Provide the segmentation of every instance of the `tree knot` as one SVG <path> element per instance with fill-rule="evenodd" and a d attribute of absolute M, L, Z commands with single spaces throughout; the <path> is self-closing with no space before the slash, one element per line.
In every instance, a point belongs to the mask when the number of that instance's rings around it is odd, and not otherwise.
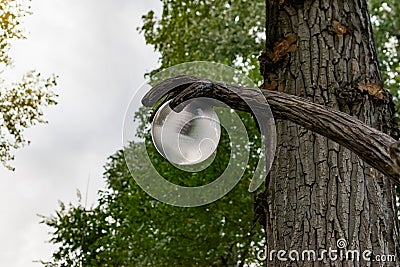
<path fill-rule="evenodd" d="M 284 38 L 282 38 L 277 41 L 274 46 L 273 51 L 270 55 L 270 57 L 274 63 L 277 63 L 283 59 L 285 55 L 292 52 L 296 50 L 297 46 L 297 39 L 295 35 L 293 34 L 289 34 Z"/>
<path fill-rule="evenodd" d="M 333 30 L 337 35 L 341 36 L 345 35 L 348 31 L 348 28 L 344 25 L 339 22 L 340 21 L 334 20 L 333 23 Z"/>
<path fill-rule="evenodd" d="M 370 95 L 373 96 L 378 99 L 382 100 L 383 98 L 383 90 L 382 86 L 372 82 L 367 82 L 359 84 L 359 88 L 362 92 L 366 92 Z"/>

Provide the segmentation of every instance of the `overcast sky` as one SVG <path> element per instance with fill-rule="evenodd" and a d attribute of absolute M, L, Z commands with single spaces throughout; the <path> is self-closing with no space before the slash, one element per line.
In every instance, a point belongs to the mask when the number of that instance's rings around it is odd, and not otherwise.
<path fill-rule="evenodd" d="M 28 33 L 28 39 L 16 42 L 11 50 L 15 65 L 13 73 L 21 74 L 32 69 L 36 69 L 45 75 L 59 74 L 59 84 L 56 89 L 59 95 L 59 105 L 46 109 L 46 114 L 49 124 L 36 126 L 26 131 L 26 135 L 32 144 L 16 153 L 16 159 L 13 164 L 17 171 L 10 172 L 0 167 L 0 209 L 1 213 L 0 228 L 0 266 L 41 266 L 35 260 L 48 260 L 56 247 L 48 243 L 50 228 L 39 224 L 40 219 L 36 214 L 50 215 L 58 208 L 58 200 L 77 203 L 76 189 L 80 189 L 84 199 L 89 176 L 88 207 L 95 202 L 97 191 L 104 186 L 102 178 L 103 166 L 109 156 L 122 147 L 122 127 L 125 111 L 134 92 L 145 81 L 143 74 L 156 67 L 158 57 L 150 46 L 146 46 L 143 37 L 135 30 L 141 23 L 141 16 L 151 9 L 160 15 L 161 5 L 159 1 L 152 0 L 32 0 L 32 15 L 26 19 L 24 25 Z"/>

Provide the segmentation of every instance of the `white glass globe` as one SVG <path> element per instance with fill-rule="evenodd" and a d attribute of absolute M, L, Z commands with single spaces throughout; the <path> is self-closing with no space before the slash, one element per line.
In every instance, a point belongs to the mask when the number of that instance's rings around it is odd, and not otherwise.
<path fill-rule="evenodd" d="M 165 103 L 159 108 L 154 117 L 151 131 L 153 142 L 159 153 L 171 163 L 179 165 L 191 165 L 203 162 L 211 156 L 215 151 L 219 143 L 221 131 L 218 117 L 212 106 L 201 100 L 195 99 L 189 101 L 182 111 L 178 113 L 171 109 L 169 105 L 169 101 Z"/>

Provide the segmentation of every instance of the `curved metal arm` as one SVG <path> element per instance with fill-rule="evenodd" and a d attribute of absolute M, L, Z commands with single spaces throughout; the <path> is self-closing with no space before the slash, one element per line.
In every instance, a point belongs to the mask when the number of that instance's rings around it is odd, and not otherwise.
<path fill-rule="evenodd" d="M 311 102 L 296 96 L 286 94 L 274 91 L 263 90 L 263 95 L 268 102 L 275 118 L 288 120 L 302 126 L 307 129 L 322 135 L 347 148 L 358 155 L 361 159 L 387 176 L 396 184 L 400 185 L 400 171 L 397 163 L 400 158 L 400 143 L 390 136 L 367 125 L 355 118 L 345 113 L 320 105 Z M 173 78 L 167 79 L 154 86 L 145 96 L 142 100 L 143 105 L 150 107 L 157 103 L 161 98 L 168 94 L 168 99 L 172 99 L 171 104 L 172 108 L 183 102 L 192 98 L 203 97 L 208 97 L 217 99 L 235 109 L 248 112 L 251 112 L 247 103 L 252 103 L 253 107 L 263 108 L 262 102 L 254 89 L 241 87 L 241 86 L 206 80 L 190 76 L 178 76 Z"/>

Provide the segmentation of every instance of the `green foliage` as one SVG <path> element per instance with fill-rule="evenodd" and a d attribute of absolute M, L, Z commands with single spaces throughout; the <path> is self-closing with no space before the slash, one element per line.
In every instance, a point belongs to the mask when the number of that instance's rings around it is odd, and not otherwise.
<path fill-rule="evenodd" d="M 25 38 L 22 31 L 20 22 L 21 18 L 30 13 L 27 6 L 27 2 L 22 1 L 10 0 L 0 0 L 0 24 L 1 28 L 0 33 L 0 62 L 7 65 L 11 63 L 11 60 L 8 54 L 10 47 L 10 41 L 13 39 L 20 39 Z"/>
<path fill-rule="evenodd" d="M 20 81 L 8 83 L 5 79 L 0 79 L 0 162 L 9 169 L 13 169 L 8 163 L 14 159 L 12 150 L 17 149 L 29 143 L 24 137 L 23 133 L 25 129 L 33 125 L 46 122 L 43 118 L 43 107 L 56 104 L 55 99 L 56 95 L 51 89 L 56 83 L 56 77 L 43 78 L 36 71 L 30 71 L 22 77 Z M 0 32 L 0 73 L 5 73 L 11 66 L 11 59 L 8 54 L 12 40 L 25 38 L 21 28 L 21 21 L 23 17 L 29 13 L 28 1 L 16 0 L 0 0 L 0 23 L 1 27 Z"/>
<path fill-rule="evenodd" d="M 261 81 L 257 58 L 264 47 L 263 34 L 265 26 L 265 1 L 236 0 L 224 1 L 198 0 L 193 1 L 185 0 L 172 1 L 168 0 L 162 0 L 163 6 L 162 18 L 158 19 L 152 10 L 143 17 L 144 24 L 141 28 L 147 43 L 153 45 L 155 50 L 161 53 L 161 67 L 153 72 L 154 73 L 180 63 L 192 61 L 212 61 L 236 67 L 248 73 L 249 77 L 256 82 Z"/>
<path fill-rule="evenodd" d="M 56 95 L 51 89 L 56 83 L 55 77 L 45 78 L 41 78 L 39 73 L 33 71 L 24 75 L 22 79 L 18 82 L 7 85 L 4 79 L 0 81 L 1 90 L 0 93 L 0 121 L 2 122 L 0 126 L 0 160 L 6 167 L 11 168 L 7 163 L 15 158 L 10 152 L 13 149 L 17 149 L 29 143 L 23 136 L 24 130 L 29 127 L 38 123 L 47 123 L 43 118 L 43 107 L 56 104 L 54 99 Z"/>

